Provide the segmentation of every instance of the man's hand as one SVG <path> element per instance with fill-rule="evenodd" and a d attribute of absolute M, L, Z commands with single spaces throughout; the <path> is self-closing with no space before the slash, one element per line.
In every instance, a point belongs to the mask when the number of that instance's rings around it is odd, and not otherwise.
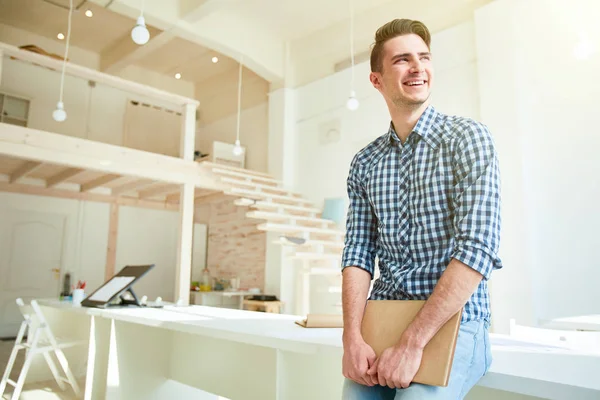
<path fill-rule="evenodd" d="M 418 346 L 412 346 L 404 341 L 400 341 L 397 345 L 387 348 L 369 369 L 367 373 L 372 379 L 376 379 L 381 386 L 387 386 L 391 388 L 407 388 L 414 378 L 420 366 L 423 352 L 423 348 Z"/>
<path fill-rule="evenodd" d="M 368 386 L 373 386 L 378 384 L 377 377 L 371 378 L 373 377 L 367 374 L 367 370 L 372 366 L 376 359 L 376 355 L 373 349 L 361 338 L 357 338 L 349 340 L 344 340 L 343 369 L 343 376 L 360 384 Z"/>

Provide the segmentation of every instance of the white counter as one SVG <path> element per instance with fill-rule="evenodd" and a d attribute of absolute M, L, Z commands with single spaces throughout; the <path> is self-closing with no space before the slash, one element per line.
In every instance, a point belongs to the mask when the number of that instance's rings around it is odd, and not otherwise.
<path fill-rule="evenodd" d="M 86 398 L 114 398 L 159 399 L 167 387 L 171 396 L 174 390 L 179 391 L 177 398 L 185 398 L 184 391 L 195 387 L 233 399 L 341 399 L 341 364 L 342 350 L 341 329 L 307 329 L 294 324 L 301 317 L 199 306 L 180 307 L 170 306 L 161 309 L 137 308 L 103 310 L 77 307 L 51 300 L 39 300 L 41 305 L 71 313 L 86 314 L 92 318 Z M 562 348 L 515 340 L 503 335 L 491 335 L 493 362 L 490 372 L 478 384 L 488 387 L 551 399 L 600 399 L 600 355 L 584 354 Z"/>

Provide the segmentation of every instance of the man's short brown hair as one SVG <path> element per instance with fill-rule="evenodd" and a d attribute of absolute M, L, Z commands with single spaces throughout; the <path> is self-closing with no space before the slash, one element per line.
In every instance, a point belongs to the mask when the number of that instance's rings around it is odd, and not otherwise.
<path fill-rule="evenodd" d="M 375 41 L 371 53 L 370 63 L 372 72 L 381 72 L 383 68 L 383 56 L 384 44 L 389 40 L 402 35 L 415 34 L 421 37 L 426 44 L 428 48 L 430 48 L 431 36 L 427 27 L 422 22 L 408 19 L 394 19 L 379 28 L 375 34 Z"/>

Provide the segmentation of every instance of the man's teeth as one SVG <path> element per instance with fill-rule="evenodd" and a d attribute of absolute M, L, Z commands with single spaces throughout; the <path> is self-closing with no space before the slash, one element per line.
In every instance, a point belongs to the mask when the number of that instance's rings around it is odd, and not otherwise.
<path fill-rule="evenodd" d="M 406 84 L 410 86 L 419 85 L 423 85 L 425 82 L 421 80 L 422 81 L 415 81 L 409 82 Z"/>

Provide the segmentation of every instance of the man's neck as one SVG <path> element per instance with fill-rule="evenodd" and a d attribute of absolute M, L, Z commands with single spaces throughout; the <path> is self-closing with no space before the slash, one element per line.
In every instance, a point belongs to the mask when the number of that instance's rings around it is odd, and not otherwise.
<path fill-rule="evenodd" d="M 429 102 L 428 101 L 417 107 L 391 107 L 390 112 L 394 129 L 399 139 L 404 143 L 414 128 L 422 114 L 427 109 Z"/>

